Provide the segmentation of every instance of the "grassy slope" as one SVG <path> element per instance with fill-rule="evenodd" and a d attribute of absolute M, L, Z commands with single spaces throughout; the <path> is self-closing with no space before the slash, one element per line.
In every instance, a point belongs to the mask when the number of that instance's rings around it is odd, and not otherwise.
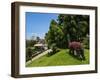
<path fill-rule="evenodd" d="M 64 49 L 59 52 L 49 57 L 46 56 L 48 55 L 43 56 L 38 59 L 31 62 L 30 64 L 26 65 L 26 67 L 34 67 L 47 66 L 52 66 L 65 65 L 74 65 L 85 64 L 89 64 L 89 50 L 85 50 L 85 54 L 86 60 L 85 61 L 81 61 L 73 57 L 68 54 L 68 50 Z"/>

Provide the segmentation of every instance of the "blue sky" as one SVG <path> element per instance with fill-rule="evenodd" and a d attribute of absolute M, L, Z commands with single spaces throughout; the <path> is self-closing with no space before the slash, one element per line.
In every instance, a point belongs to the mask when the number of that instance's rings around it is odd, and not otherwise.
<path fill-rule="evenodd" d="M 48 13 L 36 13 L 30 12 L 26 12 L 26 38 L 29 39 L 30 39 L 32 35 L 39 36 L 40 38 L 44 38 L 46 32 L 47 33 L 48 32 L 51 20 L 54 19 L 56 20 L 58 16 L 58 14 Z"/>

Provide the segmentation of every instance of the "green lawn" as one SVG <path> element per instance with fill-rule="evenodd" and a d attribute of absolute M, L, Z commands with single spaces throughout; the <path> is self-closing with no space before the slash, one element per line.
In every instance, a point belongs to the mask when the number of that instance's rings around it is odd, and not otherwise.
<path fill-rule="evenodd" d="M 68 49 L 62 49 L 61 51 L 49 57 L 47 55 L 43 56 L 38 59 L 31 62 L 30 64 L 26 65 L 26 67 L 34 67 L 47 66 L 56 66 L 60 65 L 58 66 L 65 65 L 76 65 L 85 64 L 89 64 L 89 50 L 86 50 L 85 48 L 85 54 L 86 60 L 82 61 L 75 58 L 70 55 L 69 56 Z"/>

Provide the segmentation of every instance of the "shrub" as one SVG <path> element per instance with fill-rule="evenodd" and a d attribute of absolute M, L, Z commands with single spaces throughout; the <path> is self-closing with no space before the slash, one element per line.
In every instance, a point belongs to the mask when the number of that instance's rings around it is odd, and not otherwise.
<path fill-rule="evenodd" d="M 32 57 L 32 52 L 33 52 L 31 48 L 29 47 L 27 48 L 26 49 L 26 61 L 30 60 Z"/>
<path fill-rule="evenodd" d="M 50 52 L 49 50 L 47 56 L 49 56 L 53 55 L 53 50 L 51 48 Z"/>
<path fill-rule="evenodd" d="M 56 45 L 57 44 L 53 43 L 50 48 L 52 50 L 48 52 L 48 56 L 50 56 L 56 53 L 57 52 L 61 51 L 60 50 Z"/>
<path fill-rule="evenodd" d="M 51 46 L 51 48 L 53 51 L 53 53 L 56 53 L 57 49 L 56 44 L 54 42 Z"/>

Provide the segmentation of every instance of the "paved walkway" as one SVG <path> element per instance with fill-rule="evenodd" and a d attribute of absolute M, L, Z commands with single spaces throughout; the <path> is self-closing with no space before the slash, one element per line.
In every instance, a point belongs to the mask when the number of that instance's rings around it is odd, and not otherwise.
<path fill-rule="evenodd" d="M 34 57 L 33 58 L 33 59 L 28 61 L 26 64 L 27 65 L 33 61 L 41 57 L 42 56 L 46 55 L 47 53 L 51 51 L 51 49 L 49 49 L 45 51 Z"/>

